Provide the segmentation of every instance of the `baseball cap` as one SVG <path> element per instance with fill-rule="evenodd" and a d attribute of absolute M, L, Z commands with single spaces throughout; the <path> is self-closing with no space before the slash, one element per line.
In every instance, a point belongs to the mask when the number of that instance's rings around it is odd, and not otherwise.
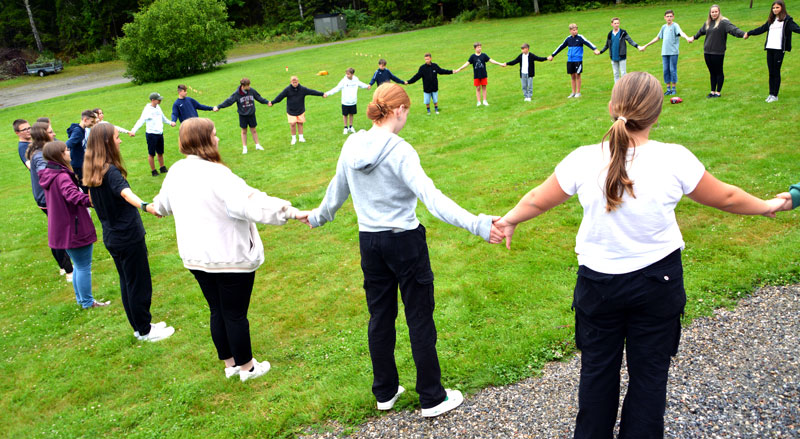
<path fill-rule="evenodd" d="M 152 100 L 163 100 L 163 98 L 158 92 L 154 92 L 149 95 L 149 99 Z"/>

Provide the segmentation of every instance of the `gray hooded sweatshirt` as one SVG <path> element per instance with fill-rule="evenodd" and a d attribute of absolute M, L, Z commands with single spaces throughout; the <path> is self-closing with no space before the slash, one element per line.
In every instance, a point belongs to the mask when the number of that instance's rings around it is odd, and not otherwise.
<path fill-rule="evenodd" d="M 315 228 L 333 220 L 337 211 L 352 193 L 360 231 L 369 232 L 414 230 L 420 224 L 415 212 L 418 197 L 436 218 L 455 226 L 460 227 L 488 241 L 493 217 L 482 214 L 476 216 L 462 208 L 436 188 L 421 166 L 419 156 L 412 146 L 400 137 L 374 126 L 370 131 L 360 131 L 350 136 L 344 144 L 337 165 L 336 174 L 328 186 L 325 196 L 319 207 L 313 210 L 308 219 Z"/>

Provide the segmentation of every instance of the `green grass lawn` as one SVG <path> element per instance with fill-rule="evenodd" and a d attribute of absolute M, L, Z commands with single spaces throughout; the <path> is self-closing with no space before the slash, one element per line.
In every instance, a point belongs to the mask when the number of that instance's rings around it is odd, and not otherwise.
<path fill-rule="evenodd" d="M 455 69 L 468 58 L 477 39 L 494 60 L 511 61 L 527 41 L 536 55 L 547 56 L 567 35 L 570 21 L 595 44 L 603 45 L 612 16 L 642 45 L 654 37 L 663 24 L 663 5 L 457 24 L 378 39 L 228 65 L 211 73 L 144 86 L 120 85 L 0 111 L 5 147 L 0 154 L 3 216 L 0 250 L 0 423 L 5 438 L 125 437 L 129 438 L 286 437 L 333 419 L 351 426 L 375 414 L 366 333 L 367 316 L 360 269 L 356 218 L 349 200 L 332 223 L 314 231 L 296 222 L 281 228 L 259 226 L 267 260 L 258 271 L 249 315 L 255 357 L 269 360 L 274 368 L 265 377 L 244 384 L 226 380 L 209 335 L 207 306 L 194 279 L 178 258 L 173 219 L 144 217 L 154 285 L 152 314 L 178 329 L 171 339 L 151 345 L 136 341 L 123 312 L 114 264 L 100 241 L 94 248 L 94 297 L 114 300 L 108 309 L 83 311 L 76 305 L 72 288 L 60 276 L 47 246 L 46 220 L 32 201 L 29 178 L 18 161 L 12 119 L 50 116 L 59 139 L 84 108 L 103 107 L 108 121 L 131 128 L 153 90 L 168 97 L 161 106 L 168 115 L 180 81 L 199 91 L 189 94 L 208 106 L 219 104 L 245 75 L 265 98 L 271 99 L 297 74 L 303 85 L 323 91 L 332 88 L 351 65 L 361 79 L 368 82 L 380 56 L 388 59 L 391 71 L 405 80 L 415 73 L 427 50 L 441 67 Z M 445 385 L 469 392 L 530 377 L 547 360 L 560 358 L 573 349 L 571 297 L 577 265 L 573 247 L 582 212 L 576 199 L 519 228 L 511 252 L 434 219 L 422 205 L 417 213 L 427 228 L 432 264 L 436 279 L 438 346 Z M 471 72 L 440 78 L 441 115 L 425 116 L 421 83 L 407 87 L 412 99 L 411 115 L 402 135 L 418 150 L 424 167 L 442 191 L 473 213 L 504 214 L 528 190 L 544 180 L 562 158 L 577 146 L 598 142 L 610 125 L 607 107 L 613 80 L 608 56 L 586 53 L 583 98 L 566 100 L 570 90 L 563 52 L 552 63 L 538 63 L 532 103 L 522 102 L 517 67 L 489 66 L 489 107 L 475 107 Z M 729 39 L 725 87 L 721 99 L 707 100 L 708 80 L 700 42 L 681 44 L 678 91 L 685 103 L 666 106 L 652 138 L 687 145 L 714 175 L 763 198 L 785 191 L 799 176 L 800 54 L 786 54 L 780 101 L 769 106 L 763 35 L 749 40 Z M 773 219 L 733 216 L 685 200 L 676 210 L 687 245 L 684 255 L 689 318 L 709 313 L 766 283 L 789 283 L 798 281 L 796 212 Z M 305 208 L 317 207 L 333 174 L 341 143 L 340 96 L 307 99 L 306 143 L 291 148 L 284 104 L 257 107 L 260 139 L 266 150 L 242 155 L 235 107 L 204 114 L 216 122 L 224 162 L 253 186 Z M 143 128 L 134 139 L 124 138 L 122 148 L 133 190 L 147 201 L 157 194 L 162 179 L 149 176 Z M 723 14 L 746 31 L 764 22 L 769 9 L 766 3 L 751 11 L 743 1 L 721 3 Z M 398 320 L 397 360 L 403 386 L 413 390 L 415 373 L 402 312 Z M 691 36 L 707 16 L 707 4 L 673 4 L 677 22 Z M 644 70 L 662 78 L 659 43 L 644 53 L 629 52 L 628 71 Z M 165 127 L 168 166 L 179 159 L 176 128 Z M 371 92 L 361 91 L 357 129 L 369 128 L 364 112 Z M 418 409 L 416 394 L 411 390 L 398 401 L 399 410 Z"/>

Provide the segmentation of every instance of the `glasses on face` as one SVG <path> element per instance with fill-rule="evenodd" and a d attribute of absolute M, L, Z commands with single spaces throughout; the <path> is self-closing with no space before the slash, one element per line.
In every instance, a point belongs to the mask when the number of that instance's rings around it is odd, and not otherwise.
<path fill-rule="evenodd" d="M 31 129 L 30 125 L 29 127 L 19 129 L 18 132 L 23 132 L 30 131 Z"/>

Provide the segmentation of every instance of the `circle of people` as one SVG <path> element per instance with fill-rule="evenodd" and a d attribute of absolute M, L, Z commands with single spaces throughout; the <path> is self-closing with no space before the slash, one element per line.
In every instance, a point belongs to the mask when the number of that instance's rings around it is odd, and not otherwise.
<path fill-rule="evenodd" d="M 244 144 L 249 126 L 255 134 L 254 102 L 263 99 L 243 80 L 235 93 L 216 107 L 204 107 L 186 96 L 186 86 L 180 86 L 172 117 L 180 120 L 179 149 L 186 157 L 173 164 L 152 204 L 144 201 L 131 190 L 120 151 L 124 130 L 104 121 L 102 109 L 84 111 L 81 121 L 68 128 L 68 142 L 56 141 L 52 127 L 45 117 L 30 126 L 25 120 L 14 121 L 14 129 L 20 139 L 20 158 L 29 167 L 35 203 L 48 217 L 48 244 L 62 273 L 72 282 L 77 303 L 85 309 L 110 305 L 92 297 L 91 262 L 97 236 L 87 208 L 93 207 L 102 226 L 104 244 L 117 267 L 123 307 L 136 339 L 154 342 L 169 338 L 175 330 L 164 322 L 151 323 L 152 285 L 144 229 L 138 210 L 160 217 L 173 215 L 179 254 L 209 303 L 211 336 L 226 377 L 246 381 L 268 373 L 269 361 L 256 361 L 251 350 L 248 310 L 256 271 L 264 261 L 264 248 L 254 223 L 285 225 L 292 218 L 315 229 L 333 220 L 337 211 L 351 195 L 359 227 L 361 264 L 369 314 L 368 341 L 373 366 L 373 393 L 379 410 L 390 410 L 406 389 L 400 383 L 394 358 L 397 291 L 400 290 L 410 334 L 410 343 L 417 372 L 416 387 L 423 417 L 437 417 L 463 403 L 461 391 L 444 388 L 435 343 L 433 278 L 424 228 L 414 213 L 420 199 L 435 217 L 495 244 L 504 242 L 509 249 L 516 226 L 565 202 L 575 194 L 584 209 L 576 240 L 579 267 L 572 305 L 575 311 L 575 343 L 582 352 L 575 438 L 612 437 L 619 402 L 619 366 L 625 350 L 631 379 L 620 416 L 620 437 L 663 437 L 669 359 L 676 354 L 680 338 L 680 320 L 686 301 L 680 251 L 685 247 L 673 210 L 684 194 L 692 200 L 737 215 L 774 215 L 800 205 L 800 183 L 766 201 L 716 179 L 686 147 L 649 139 L 651 127 L 658 121 L 664 97 L 675 93 L 677 52 L 679 35 L 691 41 L 673 21 L 673 11 L 664 14 L 667 22 L 654 40 L 640 50 L 662 38 L 666 94 L 655 76 L 643 72 L 625 74 L 625 40 L 636 46 L 615 18 L 605 47 L 600 51 L 569 25 L 571 34 L 547 59 L 531 54 L 523 44 L 521 56 L 505 64 L 520 64 L 524 99 L 529 100 L 534 61 L 550 59 L 569 46 L 568 71 L 573 76 L 573 97 L 580 97 L 580 60 L 577 58 L 584 44 L 600 53 L 611 47 L 615 81 L 608 110 L 613 122 L 600 143 L 574 149 L 555 168 L 551 176 L 524 196 L 505 216 L 472 215 L 437 189 L 426 174 L 415 149 L 398 134 L 404 128 L 412 101 L 401 87 L 383 78 L 410 84 L 422 77 L 426 107 L 437 110 L 436 75 L 450 73 L 434 64 L 426 53 L 426 62 L 410 81 L 401 81 L 388 71 L 383 60 L 369 85 L 359 82 L 351 68 L 341 82 L 327 94 L 305 89 L 296 79 L 268 105 L 286 98 L 289 122 L 298 126 L 302 143 L 303 104 L 304 95 L 328 95 L 343 91 L 342 106 L 347 131 L 352 132 L 343 145 L 333 177 L 318 208 L 306 212 L 250 186 L 223 163 L 213 121 L 197 117 L 196 108 L 215 111 L 237 102 Z M 788 51 L 791 33 L 800 30 L 786 13 L 784 1 L 774 1 L 766 24 L 745 34 L 720 15 L 717 5 L 696 36 L 704 35 L 713 93 L 719 95 L 725 34 L 747 37 L 768 31 L 766 50 L 769 64 L 779 56 L 769 51 Z M 373 123 L 371 130 L 352 131 L 356 89 L 379 85 L 368 105 L 367 116 Z M 486 105 L 486 62 L 494 62 L 475 45 L 476 53 L 455 73 L 472 63 L 478 104 Z M 151 128 L 170 122 L 157 107 L 162 98 L 157 92 L 130 133 L 147 123 L 149 149 Z M 163 174 L 163 136 L 148 151 L 153 175 L 156 154 Z M 777 99 L 777 86 L 774 90 L 770 66 L 770 96 Z"/>

